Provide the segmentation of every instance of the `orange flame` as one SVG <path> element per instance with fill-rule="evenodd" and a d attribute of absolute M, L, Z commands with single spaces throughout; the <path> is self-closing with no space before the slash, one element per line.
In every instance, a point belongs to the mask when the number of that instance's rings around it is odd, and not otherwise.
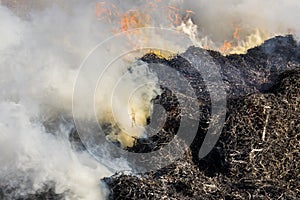
<path fill-rule="evenodd" d="M 175 7 L 171 6 L 168 6 L 168 18 L 171 23 L 178 26 L 179 25 L 181 24 L 182 20 L 182 19 L 179 13 L 179 9 Z"/>
<path fill-rule="evenodd" d="M 233 37 L 239 41 L 240 40 L 239 31 L 240 31 L 238 26 L 235 27 L 235 33 L 234 31 Z"/>
<path fill-rule="evenodd" d="M 161 0 L 146 0 L 145 5 L 138 10 L 123 10 L 116 5 L 112 3 L 102 1 L 95 4 L 95 13 L 96 17 L 100 20 L 105 20 L 111 23 L 111 31 L 116 34 L 122 32 L 126 32 L 129 37 L 134 37 L 138 34 L 142 34 L 141 30 L 137 29 L 151 25 L 155 26 L 160 25 L 164 25 L 170 28 L 180 28 L 181 25 L 185 25 L 192 16 L 195 13 L 191 10 L 185 10 L 185 11 L 180 8 L 174 6 L 163 4 Z M 202 48 L 209 49 L 219 50 L 222 54 L 226 54 L 234 52 L 239 52 L 240 47 L 244 48 L 245 42 L 244 37 L 245 33 L 240 31 L 242 30 L 238 21 L 233 21 L 232 24 L 235 28 L 231 37 L 224 41 L 220 46 L 216 47 L 215 44 L 210 43 Z M 161 22 L 163 24 L 155 24 L 156 22 L 152 20 L 157 18 L 162 12 L 166 13 L 166 19 L 162 19 Z M 195 32 L 193 28 L 192 33 L 192 37 L 196 35 L 197 29 Z M 252 44 L 256 42 L 249 41 L 246 45 Z M 149 38 L 149 35 L 145 35 L 146 42 Z M 289 30 L 289 32 L 295 32 L 295 30 Z M 177 30 L 181 31 L 184 29 L 179 29 Z M 189 36 L 189 30 L 187 30 L 188 34 Z M 131 40 L 134 42 L 136 40 Z"/>
<path fill-rule="evenodd" d="M 227 54 L 229 51 L 238 46 L 238 42 L 240 41 L 240 37 L 239 32 L 240 34 L 240 29 L 237 25 L 235 28 L 235 30 L 233 34 L 233 39 L 234 40 L 230 41 L 225 40 L 222 47 L 219 48 L 219 51 L 224 54 Z"/>
<path fill-rule="evenodd" d="M 188 20 L 194 12 L 191 10 L 186 10 L 184 16 L 178 7 L 173 6 L 159 7 L 162 0 L 147 0 L 147 4 L 150 11 L 148 9 L 147 11 L 143 10 L 139 11 L 135 10 L 129 10 L 122 13 L 119 12 L 118 7 L 114 4 L 110 4 L 106 2 L 100 2 L 96 3 L 95 10 L 95 14 L 99 20 L 105 19 L 110 22 L 114 22 L 114 24 L 120 24 L 120 27 L 116 28 L 119 30 L 113 30 L 114 34 L 121 31 L 127 31 L 136 28 L 140 28 L 148 24 L 151 20 L 151 16 L 152 12 L 156 13 L 157 9 L 163 9 L 167 8 L 168 19 L 171 23 L 171 26 L 179 26 L 183 22 Z"/>
<path fill-rule="evenodd" d="M 145 6 L 139 10 L 126 10 L 121 12 L 121 9 L 118 8 L 117 5 L 107 2 L 99 2 L 95 4 L 95 14 L 98 20 L 105 20 L 112 25 L 111 31 L 115 34 L 122 32 L 126 33 L 129 37 L 133 37 L 138 34 L 142 33 L 139 28 L 141 28 L 152 25 L 158 25 L 156 24 L 152 24 L 152 19 L 157 17 L 161 12 L 167 12 L 167 20 L 171 23 L 166 26 L 175 27 L 180 26 L 182 23 L 187 21 L 194 13 L 192 10 L 186 10 L 184 14 L 179 8 L 172 6 L 165 6 L 162 4 L 162 0 L 147 0 Z M 145 35 L 145 41 L 149 40 L 149 35 Z M 135 46 L 135 44 L 128 44 L 131 46 Z M 134 43 L 135 40 L 129 40 Z"/>
<path fill-rule="evenodd" d="M 120 24 L 121 26 L 121 30 L 123 31 L 127 31 L 132 28 L 137 28 L 141 26 L 141 23 L 138 17 L 138 13 L 135 11 L 131 11 L 133 12 L 126 13 L 122 15 Z"/>
<path fill-rule="evenodd" d="M 231 47 L 232 46 L 231 42 L 227 42 L 225 39 L 223 46 L 220 48 L 220 50 L 222 53 L 226 53 Z"/>
<path fill-rule="evenodd" d="M 192 14 L 194 14 L 195 13 L 191 10 L 186 10 L 185 12 L 185 16 L 182 16 L 181 12 L 180 14 L 180 9 L 176 7 L 172 6 L 168 6 L 167 9 L 168 7 L 168 18 L 171 23 L 176 26 L 177 26 L 181 25 L 181 23 L 186 21 L 190 18 Z"/>
<path fill-rule="evenodd" d="M 95 9 L 95 13 L 98 19 L 100 19 L 106 16 L 111 16 L 112 14 L 111 10 L 105 7 L 106 2 L 99 2 L 98 4 L 97 2 Z"/>
<path fill-rule="evenodd" d="M 140 28 L 145 27 L 150 23 L 150 16 L 149 16 L 138 11 L 134 10 L 135 11 L 129 11 L 121 16 L 120 23 L 119 21 L 120 27 L 120 31 L 130 33 L 138 34 L 140 32 L 136 29 Z"/>

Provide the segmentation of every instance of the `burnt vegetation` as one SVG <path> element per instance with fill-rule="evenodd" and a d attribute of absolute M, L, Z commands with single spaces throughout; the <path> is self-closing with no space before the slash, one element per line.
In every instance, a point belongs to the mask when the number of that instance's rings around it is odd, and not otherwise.
<path fill-rule="evenodd" d="M 206 133 L 211 113 L 210 97 L 202 78 L 184 58 L 179 55 L 169 60 L 159 58 L 153 54 L 145 55 L 142 60 L 149 63 L 162 63 L 180 72 L 188 81 L 194 89 L 198 99 L 200 115 L 199 119 L 190 119 L 199 121 L 198 132 L 193 142 L 185 152 L 184 156 L 171 164 L 156 171 L 151 171 L 144 174 L 134 174 L 130 175 L 121 173 L 103 179 L 107 184 L 110 192 L 109 199 L 296 199 L 300 199 L 300 121 L 299 117 L 300 101 L 300 47 L 291 36 L 279 37 L 267 41 L 262 45 L 250 50 L 244 55 L 235 55 L 223 56 L 217 52 L 203 50 L 192 46 L 183 54 L 192 54 L 196 56 L 207 52 L 219 67 L 227 94 L 227 110 L 225 123 L 220 138 L 211 152 L 204 159 L 198 159 L 198 153 Z M 167 119 L 161 130 L 147 139 L 138 139 L 135 146 L 127 150 L 139 153 L 154 151 L 165 145 L 174 138 L 178 129 L 181 117 L 189 114 L 184 112 L 185 108 L 179 105 L 175 94 L 167 88 L 162 87 L 163 93 L 153 101 L 163 106 L 167 112 Z M 182 148 L 180 138 L 178 140 L 178 148 Z M 173 153 L 170 151 L 170 160 Z"/>

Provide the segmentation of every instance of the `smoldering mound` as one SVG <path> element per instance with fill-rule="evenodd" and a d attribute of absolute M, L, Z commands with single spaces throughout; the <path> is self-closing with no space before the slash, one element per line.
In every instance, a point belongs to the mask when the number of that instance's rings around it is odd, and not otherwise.
<path fill-rule="evenodd" d="M 203 104 L 199 104 L 202 111 L 206 111 L 200 116 L 198 133 L 193 143 L 182 158 L 167 166 L 157 171 L 151 171 L 137 176 L 118 173 L 113 176 L 103 179 L 110 187 L 110 199 L 122 198 L 127 199 L 159 199 L 163 196 L 172 199 L 218 199 L 222 198 L 237 199 L 253 198 L 257 199 L 272 198 L 299 199 L 299 163 L 295 160 L 299 160 L 299 119 L 298 115 L 300 88 L 299 82 L 300 64 L 300 50 L 299 46 L 292 36 L 279 37 L 266 41 L 263 45 L 250 50 L 244 55 L 232 55 L 224 57 L 218 52 L 208 51 L 220 67 L 222 76 L 228 96 L 227 114 L 226 121 L 221 135 L 217 144 L 205 158 L 198 160 L 198 154 L 207 130 L 207 121 L 210 117 L 208 93 L 198 93 L 198 98 Z M 177 134 L 167 126 L 178 127 L 180 123 L 176 118 L 169 118 L 169 124 L 163 128 L 162 133 L 146 140 L 139 140 L 137 144 L 131 151 L 138 152 L 148 152 L 159 149 L 172 139 Z M 186 60 L 179 56 L 169 61 L 159 58 L 154 55 L 147 55 L 142 58 L 147 62 L 163 62 L 176 69 L 187 77 L 192 85 L 202 87 L 201 76 L 195 72 Z M 176 98 L 171 91 L 166 90 L 164 96 L 159 99 L 160 103 L 167 108 L 174 108 L 168 110 L 169 116 L 183 115 L 179 112 L 184 109 L 176 104 Z M 183 54 L 190 54 L 200 57 L 204 50 L 192 47 Z M 239 76 L 229 76 L 238 72 Z M 172 159 L 172 151 L 168 156 Z M 177 148 L 181 148 L 179 141 Z"/>

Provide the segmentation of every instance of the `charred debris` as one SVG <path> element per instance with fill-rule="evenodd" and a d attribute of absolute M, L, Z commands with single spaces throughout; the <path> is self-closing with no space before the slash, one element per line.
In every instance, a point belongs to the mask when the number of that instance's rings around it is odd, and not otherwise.
<path fill-rule="evenodd" d="M 200 74 L 180 55 L 168 60 L 160 58 L 153 54 L 147 54 L 141 60 L 150 63 L 159 63 L 164 64 L 176 70 L 186 78 L 196 92 L 199 103 L 200 118 L 190 120 L 199 120 L 199 125 L 197 134 L 193 142 L 182 158 L 178 159 L 170 165 L 155 171 L 151 171 L 144 174 L 129 174 L 118 173 L 111 177 L 103 178 L 110 192 L 109 199 L 296 199 L 300 199 L 300 121 L 299 117 L 300 109 L 300 47 L 292 36 L 279 36 L 265 42 L 261 46 L 251 49 L 244 55 L 234 55 L 222 56 L 219 52 L 209 51 L 194 47 L 190 47 L 184 54 L 192 54 L 196 56 L 207 52 L 219 67 L 227 95 L 227 107 L 226 120 L 220 138 L 211 152 L 204 158 L 199 160 L 197 156 L 207 130 L 211 107 L 209 94 Z M 179 104 L 175 95 L 170 89 L 162 87 L 163 93 L 153 101 L 164 107 L 167 112 L 167 119 L 162 129 L 154 135 L 146 139 L 138 139 L 134 147 L 127 149 L 131 152 L 142 153 L 155 151 L 173 139 L 178 129 L 182 115 L 187 115 Z M 182 148 L 179 140 L 178 149 Z"/>

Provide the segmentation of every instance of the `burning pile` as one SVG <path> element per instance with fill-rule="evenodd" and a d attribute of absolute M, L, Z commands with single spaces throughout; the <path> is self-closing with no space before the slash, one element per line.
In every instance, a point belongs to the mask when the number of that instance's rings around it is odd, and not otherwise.
<path fill-rule="evenodd" d="M 300 195 L 299 189 L 300 178 L 298 173 L 300 169 L 299 161 L 300 129 L 299 113 L 300 101 L 300 48 L 290 35 L 286 37 L 278 37 L 265 42 L 262 46 L 250 50 L 244 55 L 233 55 L 225 57 L 216 52 L 210 51 L 210 54 L 221 67 L 222 78 L 227 85 L 228 99 L 228 108 L 226 120 L 220 139 L 210 154 L 200 161 L 197 156 L 207 127 L 205 123 L 206 118 L 201 118 L 197 136 L 186 155 L 174 163 L 158 171 L 137 175 L 127 175 L 120 173 L 103 180 L 108 184 L 110 191 L 110 199 L 221 199 L 261 199 L 268 198 L 299 199 Z M 147 55 L 141 59 L 150 62 L 163 62 L 189 77 L 192 84 L 202 88 L 200 79 L 197 75 L 180 56 L 169 61 L 159 58 L 154 55 Z M 139 140 L 136 146 L 129 151 L 146 152 L 156 149 L 173 138 L 175 134 L 168 127 L 164 127 L 164 134 L 159 133 L 147 141 Z M 160 101 L 164 107 L 168 106 L 164 99 L 175 99 L 171 92 L 165 91 L 165 96 L 160 97 Z M 191 47 L 185 54 L 200 54 L 203 50 Z M 171 126 L 179 125 L 175 118 L 168 119 Z M 238 77 L 228 76 L 238 72 L 244 79 L 243 83 Z M 169 108 L 168 112 L 177 115 L 176 105 L 173 110 Z M 206 97 L 202 95 L 198 97 L 205 102 Z M 203 112 L 203 116 L 209 116 L 209 108 L 207 113 Z M 207 103 L 204 107 L 209 107 Z"/>
<path fill-rule="evenodd" d="M 300 47 L 292 36 L 277 36 L 291 34 L 296 38 L 300 36 L 299 11 L 299 0 L 291 0 L 283 2 L 252 0 L 196 0 L 115 0 L 111 1 L 77 0 L 70 1 L 0 0 L 0 16 L 3 23 L 0 27 L 0 84 L 1 88 L 0 101 L 0 199 L 82 199 L 95 200 L 105 198 L 107 194 L 104 182 L 108 185 L 111 199 L 147 199 L 152 198 L 187 199 L 200 198 L 215 199 L 276 198 L 299 199 L 299 125 L 299 79 Z M 220 139 L 210 154 L 203 159 L 198 159 L 198 153 L 207 131 L 212 113 L 212 105 L 207 87 L 198 71 L 187 61 L 186 57 L 201 58 L 207 54 L 218 67 L 228 96 L 226 122 Z M 154 152 L 170 143 L 174 141 L 170 152 L 186 150 L 184 157 L 157 171 L 144 174 L 134 174 L 136 162 L 148 163 L 146 159 L 131 160 L 121 156 L 113 150 L 122 148 L 135 153 Z M 150 67 L 156 64 L 163 64 L 183 76 L 197 95 L 194 99 L 181 95 L 187 104 L 196 102 L 199 107 L 181 106 L 175 92 L 166 86 L 157 84 L 159 74 L 169 78 L 168 72 L 153 74 Z M 175 137 L 183 117 L 200 126 L 186 124 L 185 128 L 199 128 L 196 137 L 190 146 L 184 138 Z M 144 136 L 147 125 L 155 121 L 164 121 L 162 128 L 149 137 Z M 159 104 L 166 110 L 166 120 L 151 115 L 153 103 Z M 101 125 L 107 136 L 93 140 Z M 104 177 L 108 177 L 122 170 L 132 171 L 131 175 L 119 173 L 98 183 Z M 84 143 L 83 136 L 91 136 L 91 142 Z M 177 75 L 171 85 L 180 85 Z M 114 146 L 106 140 L 112 141 L 123 148 Z M 145 87 L 139 87 L 146 82 L 153 82 Z M 171 152 L 166 160 L 174 160 Z M 191 114 L 200 112 L 199 119 Z M 218 69 L 207 75 L 213 77 Z M 84 68 L 88 62 L 92 67 Z M 84 126 L 80 131 L 81 121 Z"/>

